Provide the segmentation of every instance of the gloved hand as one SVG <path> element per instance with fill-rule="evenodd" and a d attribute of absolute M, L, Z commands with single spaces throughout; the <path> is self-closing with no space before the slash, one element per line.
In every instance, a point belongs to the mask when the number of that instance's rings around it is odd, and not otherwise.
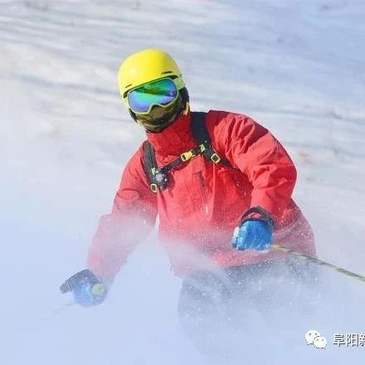
<path fill-rule="evenodd" d="M 253 249 L 261 251 L 266 250 L 270 248 L 272 243 L 272 233 L 273 231 L 272 226 L 269 222 L 261 220 L 247 220 L 235 229 L 232 240 L 232 245 L 235 249 L 240 250 Z"/>
<path fill-rule="evenodd" d="M 62 293 L 66 293 L 71 291 L 73 293 L 74 299 L 77 303 L 85 307 L 99 304 L 103 302 L 107 294 L 107 288 L 105 284 L 99 279 L 90 271 L 91 270 L 86 269 L 79 272 L 72 276 L 68 279 L 61 285 L 60 289 Z"/>

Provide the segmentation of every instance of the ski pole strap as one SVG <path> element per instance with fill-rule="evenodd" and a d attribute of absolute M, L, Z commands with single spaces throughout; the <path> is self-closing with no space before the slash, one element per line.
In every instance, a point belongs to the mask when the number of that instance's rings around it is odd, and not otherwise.
<path fill-rule="evenodd" d="M 278 244 L 274 244 L 271 246 L 273 250 L 280 251 L 284 252 L 291 255 L 308 261 L 316 264 L 330 268 L 349 277 L 357 279 L 363 282 L 365 282 L 365 276 L 358 274 L 338 266 L 320 259 L 316 257 L 308 255 L 303 254 L 296 251 L 280 245 Z"/>

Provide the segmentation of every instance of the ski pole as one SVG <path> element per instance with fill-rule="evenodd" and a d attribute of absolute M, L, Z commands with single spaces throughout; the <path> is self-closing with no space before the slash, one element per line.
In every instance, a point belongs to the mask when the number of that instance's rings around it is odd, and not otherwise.
<path fill-rule="evenodd" d="M 365 282 L 365 276 L 352 272 L 343 268 L 330 263 L 313 256 L 308 255 L 300 253 L 296 251 L 282 246 L 278 244 L 274 244 L 273 243 L 272 248 L 277 251 L 281 251 L 289 254 L 309 261 L 322 266 L 328 267 L 332 269 L 349 277 L 355 278 L 364 282 Z"/>
<path fill-rule="evenodd" d="M 51 310 L 50 311 L 49 313 L 42 317 L 40 319 L 44 321 L 47 321 L 57 316 L 61 313 L 68 309 L 71 305 L 72 306 L 76 304 L 73 302 L 68 302 L 66 303 L 61 305 Z"/>
<path fill-rule="evenodd" d="M 36 319 L 38 323 L 36 324 L 32 324 L 26 327 L 24 327 L 20 330 L 27 332 L 31 332 L 38 331 L 44 328 L 45 322 L 47 322 L 59 316 L 60 312 L 61 313 L 71 306 L 76 304 L 73 302 L 69 302 L 52 309 L 46 314 L 40 317 L 36 318 Z"/>

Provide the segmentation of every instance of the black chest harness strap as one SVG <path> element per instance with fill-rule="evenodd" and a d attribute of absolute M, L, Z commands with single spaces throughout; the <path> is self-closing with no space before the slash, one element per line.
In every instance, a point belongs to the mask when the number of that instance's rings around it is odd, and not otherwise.
<path fill-rule="evenodd" d="M 228 162 L 220 157 L 212 147 L 211 140 L 206 125 L 205 117 L 206 113 L 202 112 L 192 112 L 191 132 L 198 145 L 195 147 L 183 153 L 176 159 L 164 166 L 159 168 L 156 161 L 155 152 L 152 145 L 147 141 L 143 144 L 144 162 L 144 169 L 149 181 L 151 190 L 156 193 L 160 190 L 164 189 L 168 186 L 169 180 L 169 175 L 170 171 L 186 163 L 195 157 L 201 154 L 208 160 L 215 164 L 221 163 L 228 164 Z"/>

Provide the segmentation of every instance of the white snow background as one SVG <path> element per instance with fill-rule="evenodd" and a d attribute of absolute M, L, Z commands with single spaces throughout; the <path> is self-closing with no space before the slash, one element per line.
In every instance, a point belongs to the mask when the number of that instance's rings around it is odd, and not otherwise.
<path fill-rule="evenodd" d="M 134 50 L 154 46 L 164 48 L 175 57 L 183 72 L 194 110 L 223 109 L 249 114 L 270 129 L 283 142 L 297 164 L 299 175 L 295 197 L 315 229 L 319 257 L 365 275 L 365 125 L 365 2 L 358 0 L 300 0 L 214 1 L 203 0 L 135 1 L 68 0 L 60 1 L 0 1 L 0 159 L 1 245 L 0 364 L 75 365 L 147 364 L 152 365 L 209 364 L 207 360 L 197 352 L 180 328 L 175 311 L 181 281 L 170 273 L 167 259 L 152 237 L 139 247 L 120 273 L 105 304 L 86 310 L 75 305 L 65 306 L 72 299 L 59 293 L 58 287 L 68 276 L 84 267 L 87 250 L 99 216 L 109 210 L 124 165 L 143 137 L 143 132 L 129 117 L 118 97 L 116 72 L 121 60 Z M 331 305 L 338 310 L 330 320 L 305 319 L 299 324 L 290 323 L 284 316 L 276 339 L 268 338 L 260 326 L 241 340 L 242 364 L 281 364 L 298 363 L 365 364 L 365 348 L 337 348 L 331 342 L 334 333 L 365 332 L 365 284 L 326 269 L 327 295 L 319 307 L 324 314 Z M 317 329 L 329 342 L 326 350 L 318 350 L 304 343 L 304 331 Z M 290 331 L 290 344 L 280 340 L 281 332 Z"/>

